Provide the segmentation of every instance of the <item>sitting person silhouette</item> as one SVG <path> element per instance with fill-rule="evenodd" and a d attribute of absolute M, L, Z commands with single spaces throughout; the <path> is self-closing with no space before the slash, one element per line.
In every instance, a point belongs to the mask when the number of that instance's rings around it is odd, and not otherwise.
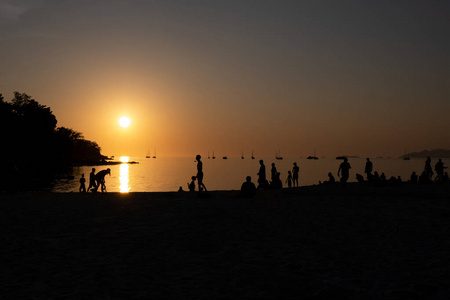
<path fill-rule="evenodd" d="M 186 184 L 188 185 L 188 190 L 191 192 L 195 192 L 195 184 L 196 176 L 192 176 L 191 179 L 192 179 L 191 183 Z"/>
<path fill-rule="evenodd" d="M 251 177 L 247 175 L 246 180 L 242 185 L 241 188 L 240 193 L 239 195 L 243 197 L 253 197 L 256 193 L 256 187 L 254 183 L 252 182 L 251 181 Z"/>
<path fill-rule="evenodd" d="M 359 183 L 363 183 L 364 182 L 364 178 L 361 174 L 357 173 L 356 175 L 356 179 L 358 182 Z"/>
<path fill-rule="evenodd" d="M 281 189 L 282 187 L 282 182 L 280 178 L 280 174 L 281 175 L 278 171 L 274 176 L 273 181 L 271 183 L 270 188 L 275 189 Z"/>
<path fill-rule="evenodd" d="M 95 192 L 97 191 L 99 186 L 101 186 L 101 193 L 106 192 L 105 177 L 108 173 L 111 177 L 111 172 L 110 168 L 105 169 L 107 170 L 103 170 L 99 172 L 95 175 L 95 179 L 97 183 L 96 187 L 92 190 Z"/>
<path fill-rule="evenodd" d="M 328 179 L 329 177 L 328 181 L 324 181 L 323 184 L 332 184 L 336 183 L 335 179 L 331 172 L 328 173 Z M 319 180 L 319 184 L 322 184 L 321 180 L 320 182 Z"/>

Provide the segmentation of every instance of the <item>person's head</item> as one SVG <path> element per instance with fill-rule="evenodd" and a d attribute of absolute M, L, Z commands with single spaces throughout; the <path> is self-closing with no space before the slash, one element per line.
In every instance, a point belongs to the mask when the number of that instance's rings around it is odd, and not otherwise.
<path fill-rule="evenodd" d="M 275 167 L 275 163 L 270 164 L 273 166 L 271 167 Z"/>
<path fill-rule="evenodd" d="M 92 172 L 95 172 L 96 169 L 94 168 L 92 168 Z"/>
<path fill-rule="evenodd" d="M 196 159 L 198 162 L 201 158 L 202 157 L 198 154 L 196 157 Z"/>
<path fill-rule="evenodd" d="M 344 157 L 344 162 L 347 162 L 348 161 L 347 157 Z"/>
<path fill-rule="evenodd" d="M 81 175 L 82 178 L 85 176 L 83 172 Z"/>
<path fill-rule="evenodd" d="M 331 171 L 330 173 L 329 171 L 328 176 L 331 177 L 332 175 Z"/>
<path fill-rule="evenodd" d="M 193 182 L 194 181 L 196 180 L 196 176 L 192 176 L 191 178 Z"/>
<path fill-rule="evenodd" d="M 251 176 L 247 176 L 246 179 L 247 182 L 251 182 Z"/>
<path fill-rule="evenodd" d="M 442 159 L 437 160 L 440 162 L 442 162 Z"/>
<path fill-rule="evenodd" d="M 367 161 L 370 161 L 370 158 L 366 158 Z"/>
<path fill-rule="evenodd" d="M 297 166 L 297 163 L 295 162 L 292 164 L 295 166 Z"/>
<path fill-rule="evenodd" d="M 261 160 L 259 162 L 261 166 L 263 164 L 263 160 Z"/>
<path fill-rule="evenodd" d="M 111 169 L 109 168 L 107 168 L 107 172 L 110 176 L 111 174 Z"/>
<path fill-rule="evenodd" d="M 291 171 L 288 171 L 288 174 L 291 174 Z"/>

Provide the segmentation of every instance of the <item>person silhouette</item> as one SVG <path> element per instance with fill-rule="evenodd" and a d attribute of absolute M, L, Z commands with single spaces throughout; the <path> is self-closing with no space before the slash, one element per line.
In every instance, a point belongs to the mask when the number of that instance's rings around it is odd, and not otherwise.
<path fill-rule="evenodd" d="M 418 176 L 415 171 L 413 171 L 410 177 L 410 181 L 412 184 L 416 184 L 418 181 Z"/>
<path fill-rule="evenodd" d="M 291 188 L 292 186 L 292 176 L 291 171 L 288 171 L 288 176 L 285 182 L 286 183 L 288 184 L 288 188 Z"/>
<path fill-rule="evenodd" d="M 434 174 L 432 170 L 431 163 L 431 159 L 428 155 L 426 162 L 425 161 L 425 166 L 424 170 L 426 174 L 427 174 L 429 179 L 431 179 L 433 174 Z"/>
<path fill-rule="evenodd" d="M 274 181 L 276 177 L 278 172 L 277 173 L 277 169 L 274 162 L 273 164 L 272 162 L 271 167 L 272 165 L 271 170 L 271 180 Z"/>
<path fill-rule="evenodd" d="M 257 172 L 258 178 L 258 188 L 264 188 L 267 186 L 266 173 L 265 166 L 263 160 L 261 160 L 259 161 L 260 165 L 260 168 L 258 174 Z"/>
<path fill-rule="evenodd" d="M 201 156 L 199 154 L 196 156 L 197 166 L 197 175 L 196 177 L 198 184 L 199 191 L 207 191 L 206 187 L 203 183 L 203 172 L 202 168 L 203 164 L 201 160 Z"/>
<path fill-rule="evenodd" d="M 240 196 L 245 197 L 253 197 L 256 193 L 256 187 L 254 183 L 252 181 L 251 183 L 251 178 L 252 177 L 248 176 L 246 177 L 246 181 L 242 184 L 240 192 Z"/>
<path fill-rule="evenodd" d="M 362 175 L 358 173 L 356 175 L 356 179 L 358 183 L 363 183 L 364 181 L 364 179 Z"/>
<path fill-rule="evenodd" d="M 330 171 L 328 174 L 328 181 L 325 181 L 322 183 L 327 184 L 334 184 L 336 182 L 334 177 Z M 320 184 L 321 184 L 320 180 L 319 183 Z"/>
<path fill-rule="evenodd" d="M 270 188 L 275 189 L 281 189 L 282 187 L 282 182 L 280 178 L 280 174 L 281 175 L 278 171 L 274 176 L 275 176 L 271 182 Z"/>
<path fill-rule="evenodd" d="M 338 176 L 340 176 L 340 181 L 343 185 L 344 189 L 346 187 L 346 183 L 349 177 L 349 169 L 351 169 L 351 167 L 349 163 L 348 164 L 348 160 L 345 156 L 344 159 L 344 160 L 340 165 L 338 171 Z M 341 176 L 340 175 L 341 173 Z"/>
<path fill-rule="evenodd" d="M 84 174 L 83 172 L 79 181 L 80 183 L 79 192 L 84 192 L 84 193 L 86 192 L 86 188 L 85 185 L 86 179 L 84 178 Z"/>
<path fill-rule="evenodd" d="M 298 167 L 296 162 L 293 163 L 294 166 L 292 171 L 293 175 L 293 186 L 296 187 L 297 185 L 297 188 L 299 184 L 298 180 L 299 176 L 299 167 Z"/>
<path fill-rule="evenodd" d="M 101 191 L 102 193 L 106 192 L 105 177 L 108 173 L 111 177 L 111 172 L 110 168 L 106 168 L 108 169 L 100 171 L 95 175 L 95 179 L 97 183 L 97 184 L 94 190 L 95 192 L 97 191 L 99 186 L 101 186 Z"/>
<path fill-rule="evenodd" d="M 195 192 L 195 184 L 196 176 L 192 176 L 191 179 L 192 179 L 191 183 L 188 183 L 188 190 L 191 192 Z"/>
<path fill-rule="evenodd" d="M 89 186 L 87 190 L 89 193 L 89 191 L 92 187 L 94 190 L 96 186 L 95 173 L 95 168 L 92 168 L 92 170 L 89 176 Z"/>
<path fill-rule="evenodd" d="M 437 163 L 435 165 L 435 170 L 437 175 L 436 176 L 435 181 L 443 181 L 444 174 L 444 170 L 446 167 L 445 168 L 443 161 L 442 163 L 442 159 L 439 159 Z"/>
<path fill-rule="evenodd" d="M 369 180 L 372 178 L 373 163 L 370 160 L 370 158 L 366 158 L 366 163 L 364 173 L 366 173 L 368 181 Z"/>

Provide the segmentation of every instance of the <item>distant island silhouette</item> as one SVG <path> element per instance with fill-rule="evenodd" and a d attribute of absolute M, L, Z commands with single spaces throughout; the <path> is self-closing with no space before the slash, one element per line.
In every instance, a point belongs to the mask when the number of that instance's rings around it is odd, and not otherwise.
<path fill-rule="evenodd" d="M 420 152 L 416 152 L 408 153 L 399 157 L 400 158 L 410 157 L 411 158 L 425 158 L 429 157 L 434 158 L 450 158 L 450 150 L 444 149 L 434 149 L 434 150 L 427 151 L 429 150 L 424 150 Z"/>

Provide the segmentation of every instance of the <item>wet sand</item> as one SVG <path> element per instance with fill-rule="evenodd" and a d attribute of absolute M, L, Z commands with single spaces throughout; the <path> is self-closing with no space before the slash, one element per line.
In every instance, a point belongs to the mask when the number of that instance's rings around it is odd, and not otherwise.
<path fill-rule="evenodd" d="M 316 186 L 297 189 L 259 192 L 253 199 L 236 198 L 237 191 L 210 192 L 210 198 L 200 198 L 189 193 L 68 194 L 42 193 L 0 194 L 1 254 L 0 289 L 3 299 L 116 299 L 170 298 L 177 299 L 257 298 L 290 299 L 449 299 L 450 263 L 450 186 L 427 186 L 373 187 L 351 184 L 345 190 L 338 186 Z"/>

